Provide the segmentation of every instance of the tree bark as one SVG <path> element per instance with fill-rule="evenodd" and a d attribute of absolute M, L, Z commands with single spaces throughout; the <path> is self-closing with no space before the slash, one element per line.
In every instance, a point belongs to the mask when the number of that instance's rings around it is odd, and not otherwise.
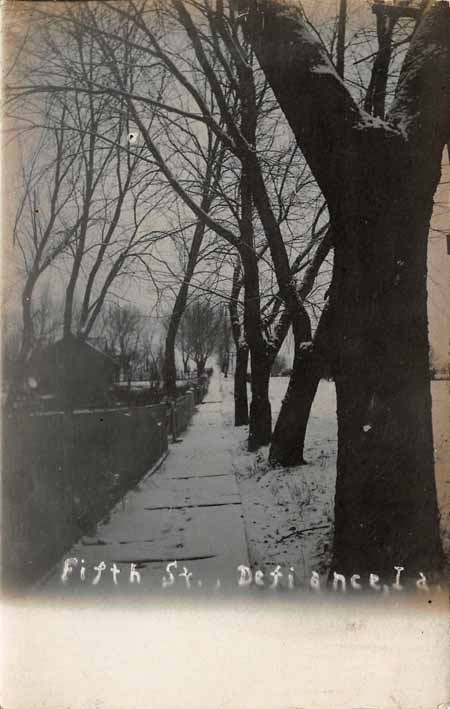
<path fill-rule="evenodd" d="M 247 425 L 249 421 L 247 386 L 247 374 L 249 354 L 249 350 L 246 344 L 237 345 L 236 352 L 236 361 L 234 377 L 234 422 L 236 427 Z"/>
<path fill-rule="evenodd" d="M 232 289 L 228 307 L 230 319 L 231 330 L 236 352 L 236 358 L 234 378 L 234 416 L 235 426 L 240 426 L 247 425 L 249 420 L 247 385 L 247 374 L 249 354 L 249 349 L 247 343 L 242 337 L 242 327 L 239 315 L 238 300 L 242 285 L 241 276 L 242 272 L 240 259 L 238 256 L 233 272 Z"/>
<path fill-rule="evenodd" d="M 314 350 L 306 350 L 294 358 L 294 365 L 287 392 L 283 401 L 283 407 L 275 427 L 269 455 L 269 463 L 274 466 L 290 467 L 305 464 L 304 453 L 304 441 L 311 408 L 317 389 L 321 374 Z"/>
<path fill-rule="evenodd" d="M 265 356 L 265 352 L 255 348 L 251 348 L 250 354 L 251 358 L 251 390 L 252 396 L 250 406 L 248 449 L 250 451 L 254 451 L 261 447 L 270 443 L 272 430 L 271 409 L 270 399 L 268 393 L 271 367 L 274 360 Z"/>
<path fill-rule="evenodd" d="M 288 467 L 301 465 L 306 463 L 304 456 L 304 447 L 306 432 L 312 406 L 320 380 L 327 371 L 327 362 L 331 345 L 330 338 L 330 306 L 328 302 L 320 319 L 314 339 L 312 343 L 306 343 L 296 350 L 294 360 L 291 378 L 289 384 L 274 431 L 269 456 L 270 465 Z"/>
<path fill-rule="evenodd" d="M 241 228 L 242 245 L 240 252 L 244 275 L 244 323 L 245 337 L 249 347 L 251 363 L 251 400 L 249 412 L 249 426 L 248 449 L 252 451 L 270 443 L 272 429 L 271 416 L 271 409 L 268 392 L 270 373 L 273 357 L 264 337 L 262 327 L 258 264 L 254 246 L 254 239 L 252 215 L 252 192 L 250 172 L 248 166 L 243 166 L 241 176 L 241 201 L 242 205 Z"/>
<path fill-rule="evenodd" d="M 387 16 L 381 11 L 384 9 L 375 5 L 377 27 L 378 51 L 374 61 L 371 77 L 365 100 L 364 106 L 365 110 L 377 117 L 385 118 L 385 114 L 386 92 L 389 73 L 389 68 L 392 55 L 392 38 L 396 22 L 396 18 Z"/>
<path fill-rule="evenodd" d="M 345 67 L 345 42 L 346 36 L 347 14 L 347 0 L 340 0 L 339 9 L 337 43 L 336 69 L 339 75 L 344 79 Z"/>
<path fill-rule="evenodd" d="M 339 305 L 336 327 L 341 337 L 341 347 L 332 364 L 336 384 L 338 427 L 338 453 L 335 515 L 334 567 L 342 573 L 365 572 L 388 574 L 398 563 L 412 573 L 437 569 L 440 561 L 440 540 L 434 472 L 430 387 L 428 365 L 426 268 L 427 239 L 432 206 L 432 192 L 422 187 L 416 191 L 407 179 L 409 160 L 398 169 L 390 168 L 390 175 L 398 185 L 396 199 L 392 200 L 390 189 L 385 187 L 386 178 L 381 172 L 371 186 L 379 194 L 385 189 L 384 218 L 378 213 L 374 221 L 374 228 L 359 234 L 358 247 L 342 246 L 335 250 L 335 273 L 331 300 Z M 370 205 L 366 205 L 365 216 L 371 215 Z M 354 244 L 356 240 L 354 232 L 349 239 Z M 398 187 L 405 182 L 410 190 Z"/>

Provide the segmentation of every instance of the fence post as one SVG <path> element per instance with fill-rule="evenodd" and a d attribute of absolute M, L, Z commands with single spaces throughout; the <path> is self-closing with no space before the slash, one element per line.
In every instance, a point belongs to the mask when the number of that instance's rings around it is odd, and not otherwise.
<path fill-rule="evenodd" d="M 172 443 L 176 443 L 177 439 L 177 435 L 176 414 L 176 402 L 172 400 L 171 399 L 170 408 L 171 406 L 170 413 L 171 418 L 172 438 Z"/>

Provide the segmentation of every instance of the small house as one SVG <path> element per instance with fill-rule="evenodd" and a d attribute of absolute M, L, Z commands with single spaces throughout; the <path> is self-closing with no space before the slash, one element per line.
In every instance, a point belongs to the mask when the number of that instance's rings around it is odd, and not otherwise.
<path fill-rule="evenodd" d="M 114 358 L 99 349 L 85 340 L 70 334 L 42 349 L 37 350 L 31 355 L 27 369 L 27 377 L 29 386 L 40 396 L 50 397 L 55 405 L 65 408 L 71 408 L 83 406 L 100 406 L 108 403 L 110 390 L 117 376 L 117 364 Z"/>

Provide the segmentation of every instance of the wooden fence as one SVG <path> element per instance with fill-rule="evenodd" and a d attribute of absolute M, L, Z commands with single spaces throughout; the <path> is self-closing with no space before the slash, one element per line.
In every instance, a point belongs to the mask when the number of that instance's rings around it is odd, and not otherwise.
<path fill-rule="evenodd" d="M 23 412 L 3 417 L 2 476 L 3 484 L 2 547 L 3 587 L 26 586 L 44 574 L 81 535 L 93 533 L 95 526 L 115 504 L 167 451 L 169 433 L 175 438 L 186 429 L 198 403 L 206 393 L 207 385 L 199 385 L 177 400 L 175 406 L 168 404 L 112 410 L 94 410 L 69 413 L 27 414 Z"/>

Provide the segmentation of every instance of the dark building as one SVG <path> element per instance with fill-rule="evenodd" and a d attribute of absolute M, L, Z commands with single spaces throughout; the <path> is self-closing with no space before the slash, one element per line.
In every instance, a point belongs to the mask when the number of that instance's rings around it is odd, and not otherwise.
<path fill-rule="evenodd" d="M 114 359 L 91 344 L 73 335 L 70 335 L 42 349 L 34 351 L 30 359 L 27 370 L 28 385 L 39 396 L 51 397 L 51 401 L 59 407 L 68 408 L 83 406 L 104 405 L 108 403 L 110 391 L 117 375 L 117 364 Z"/>

